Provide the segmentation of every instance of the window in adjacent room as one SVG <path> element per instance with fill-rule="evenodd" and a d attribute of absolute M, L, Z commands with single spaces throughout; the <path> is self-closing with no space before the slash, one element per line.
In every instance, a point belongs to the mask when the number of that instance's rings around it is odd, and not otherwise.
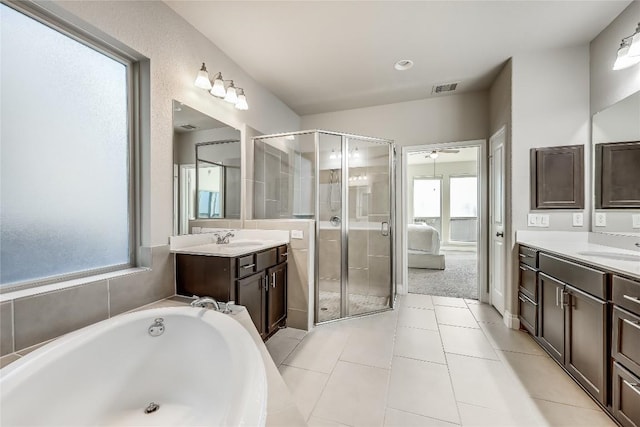
<path fill-rule="evenodd" d="M 440 178 L 415 178 L 413 182 L 413 212 L 414 222 L 424 222 L 441 231 L 441 184 L 442 182 Z"/>

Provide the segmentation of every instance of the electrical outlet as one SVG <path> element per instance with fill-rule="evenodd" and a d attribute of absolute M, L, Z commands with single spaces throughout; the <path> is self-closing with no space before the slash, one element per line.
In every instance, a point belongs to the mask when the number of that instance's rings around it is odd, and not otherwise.
<path fill-rule="evenodd" d="M 637 229 L 639 229 L 640 227 L 640 214 L 632 214 L 632 228 Z"/>
<path fill-rule="evenodd" d="M 594 225 L 597 227 L 605 227 L 606 225 L 606 213 L 602 212 L 596 212 L 595 214 L 595 218 Z"/>
<path fill-rule="evenodd" d="M 290 234 L 292 239 L 302 239 L 304 238 L 304 234 L 303 230 L 291 230 L 291 232 Z"/>
<path fill-rule="evenodd" d="M 581 213 L 573 213 L 573 218 L 572 225 L 575 227 L 579 227 L 583 226 L 584 222 L 583 213 L 579 212 Z"/>

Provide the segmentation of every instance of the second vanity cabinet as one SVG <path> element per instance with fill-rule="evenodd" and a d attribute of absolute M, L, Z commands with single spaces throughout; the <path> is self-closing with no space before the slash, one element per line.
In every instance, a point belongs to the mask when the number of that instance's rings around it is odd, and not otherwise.
<path fill-rule="evenodd" d="M 210 296 L 220 301 L 234 301 L 238 304 L 245 306 L 259 333 L 264 340 L 277 331 L 279 327 L 284 326 L 287 314 L 287 245 L 235 257 L 195 255 L 176 253 L 176 285 L 178 294 L 188 296 Z"/>
<path fill-rule="evenodd" d="M 566 371 L 577 382 L 624 426 L 640 427 L 640 282 L 588 265 L 521 245 L 520 304 L 521 326 L 532 334 L 534 338 Z M 530 288 L 534 270 L 537 278 L 537 288 L 535 292 L 524 292 Z M 531 307 L 537 308 L 537 315 L 533 316 Z"/>

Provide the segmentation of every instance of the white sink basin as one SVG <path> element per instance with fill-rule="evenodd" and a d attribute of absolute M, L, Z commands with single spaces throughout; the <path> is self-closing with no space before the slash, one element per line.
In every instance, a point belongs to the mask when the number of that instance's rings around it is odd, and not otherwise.
<path fill-rule="evenodd" d="M 627 261 L 636 261 L 640 262 L 640 254 L 638 255 L 623 253 L 609 252 L 587 251 L 579 252 L 577 253 L 585 256 L 606 258 L 608 259 Z"/>

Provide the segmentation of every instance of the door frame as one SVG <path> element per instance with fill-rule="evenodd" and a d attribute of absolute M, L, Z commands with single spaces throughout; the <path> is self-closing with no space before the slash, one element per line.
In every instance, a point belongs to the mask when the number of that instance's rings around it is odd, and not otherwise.
<path fill-rule="evenodd" d="M 397 263 L 402 266 L 402 281 L 398 289 L 398 294 L 408 294 L 408 240 L 407 236 L 408 224 L 407 218 L 408 210 L 408 155 L 413 152 L 434 149 L 455 148 L 478 147 L 478 204 L 477 259 L 478 273 L 477 293 L 479 302 L 487 302 L 489 297 L 488 290 L 488 258 L 487 254 L 488 242 L 488 159 L 487 139 L 470 140 L 409 146 L 402 146 L 401 161 L 402 197 L 401 214 L 396 216 L 401 225 L 401 251 L 398 251 L 398 256 L 402 258 Z"/>

